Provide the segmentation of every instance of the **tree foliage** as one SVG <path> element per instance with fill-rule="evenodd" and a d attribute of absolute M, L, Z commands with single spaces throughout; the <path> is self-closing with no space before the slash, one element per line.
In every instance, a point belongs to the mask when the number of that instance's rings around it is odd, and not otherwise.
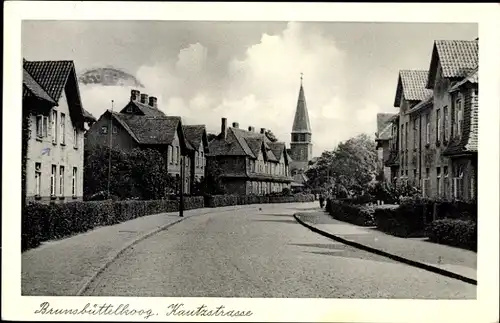
<path fill-rule="evenodd" d="M 366 190 L 368 184 L 373 181 L 375 175 L 377 170 L 377 156 L 375 147 L 375 143 L 367 134 L 362 134 L 340 143 L 334 151 L 324 151 L 313 169 L 309 169 L 306 174 L 309 179 L 308 185 L 314 188 L 333 189 L 334 193 L 340 197 L 344 197 L 352 193 L 359 194 Z"/>
<path fill-rule="evenodd" d="M 111 158 L 110 195 L 118 197 L 120 199 L 139 199 L 143 200 L 158 199 L 164 198 L 168 193 L 174 193 L 175 189 L 175 179 L 167 173 L 165 158 L 158 151 L 150 149 L 135 149 L 129 152 L 116 149 L 111 149 Z M 84 193 L 84 197 L 89 198 L 94 195 L 104 193 L 107 197 L 109 161 L 110 149 L 85 150 Z"/>
<path fill-rule="evenodd" d="M 224 188 L 222 184 L 222 177 L 223 171 L 219 164 L 217 160 L 212 158 L 208 158 L 206 162 L 206 176 L 200 184 L 200 186 L 204 188 L 202 190 L 208 194 L 216 195 L 220 194 L 224 194 L 225 192 Z"/>

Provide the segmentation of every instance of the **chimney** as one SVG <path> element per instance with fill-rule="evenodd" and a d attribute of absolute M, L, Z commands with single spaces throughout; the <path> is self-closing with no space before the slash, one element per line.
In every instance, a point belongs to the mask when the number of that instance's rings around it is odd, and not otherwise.
<path fill-rule="evenodd" d="M 157 98 L 153 96 L 150 96 L 149 99 L 149 106 L 154 107 L 152 108 L 157 108 Z"/>
<path fill-rule="evenodd" d="M 140 95 L 140 102 L 144 104 L 148 104 L 148 94 L 146 94 L 144 93 Z"/>
<path fill-rule="evenodd" d="M 227 132 L 227 118 L 222 118 L 221 121 L 221 134 L 224 139 L 226 138 Z"/>
<path fill-rule="evenodd" d="M 140 100 L 140 92 L 141 91 L 133 89 L 135 90 L 131 90 L 131 95 L 130 100 L 132 101 L 136 101 Z"/>
<path fill-rule="evenodd" d="M 232 125 L 233 128 L 239 128 L 239 123 L 237 122 L 233 122 Z"/>
<path fill-rule="evenodd" d="M 265 134 L 266 129 L 265 128 L 261 128 L 260 131 L 261 134 Z"/>
<path fill-rule="evenodd" d="M 253 126 L 249 126 L 248 129 L 248 131 L 253 132 L 254 132 L 254 127 Z"/>

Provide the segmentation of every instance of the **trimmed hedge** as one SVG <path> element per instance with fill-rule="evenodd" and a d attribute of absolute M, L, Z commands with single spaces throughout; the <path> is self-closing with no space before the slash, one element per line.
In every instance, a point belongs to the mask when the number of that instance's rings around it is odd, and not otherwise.
<path fill-rule="evenodd" d="M 374 209 L 370 206 L 366 205 L 361 205 L 346 203 L 343 201 L 333 200 L 327 199 L 326 209 L 332 217 L 341 221 L 348 222 L 356 225 L 365 226 L 374 226 L 375 224 L 373 216 Z"/>
<path fill-rule="evenodd" d="M 430 241 L 471 250 L 473 251 L 477 251 L 477 222 L 473 220 L 453 219 L 442 219 L 432 222 L 427 228 L 426 232 Z"/>
<path fill-rule="evenodd" d="M 71 235 L 88 231 L 97 227 L 116 224 L 147 215 L 160 213 L 177 212 L 179 204 L 178 199 L 165 199 L 144 201 L 139 200 L 119 201 L 96 201 L 72 202 L 61 204 L 44 204 L 36 203 L 25 205 L 22 214 L 22 251 L 36 247 L 43 241 L 58 239 Z M 249 204 L 278 203 L 305 202 L 314 201 L 314 195 L 298 194 L 294 196 L 238 196 L 234 195 L 192 196 L 184 198 L 184 209 L 188 210 L 206 207 L 214 207 Z"/>
<path fill-rule="evenodd" d="M 425 227 L 424 218 L 420 209 L 415 208 L 410 205 L 384 205 L 376 208 L 374 215 L 377 228 L 382 231 L 399 237 L 406 237 L 415 236 L 423 234 Z"/>

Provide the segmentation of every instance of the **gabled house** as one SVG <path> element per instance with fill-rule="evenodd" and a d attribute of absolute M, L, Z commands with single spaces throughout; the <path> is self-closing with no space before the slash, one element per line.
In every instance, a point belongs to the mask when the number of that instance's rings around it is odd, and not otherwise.
<path fill-rule="evenodd" d="M 206 129 L 205 125 L 183 125 L 183 130 L 186 141 L 188 142 L 193 149 L 189 150 L 189 159 L 191 160 L 190 164 L 191 166 L 190 171 L 191 177 L 190 181 L 193 185 L 196 183 L 202 182 L 206 175 L 206 155 L 209 151 L 208 146 L 208 141 Z"/>
<path fill-rule="evenodd" d="M 428 75 L 428 71 L 424 70 L 401 70 L 399 74 L 395 98 L 393 106 L 399 108 L 399 123 L 398 127 L 400 136 L 398 149 L 399 161 L 400 181 L 416 185 L 420 185 L 421 174 L 421 152 L 419 138 L 421 138 L 422 126 L 430 118 L 426 115 L 414 114 L 409 112 L 423 101 L 428 100 L 432 95 L 432 90 L 426 89 L 426 84 Z"/>
<path fill-rule="evenodd" d="M 430 146 L 435 145 L 436 149 L 434 165 L 430 165 L 432 191 L 430 195 L 463 200 L 475 199 L 477 192 L 477 149 L 478 73 L 478 39 L 473 40 L 438 40 L 434 42 L 427 83 L 427 88 L 433 90 L 433 115 L 431 126 Z"/>
<path fill-rule="evenodd" d="M 216 162 L 222 170 L 222 183 L 226 191 L 237 194 L 256 194 L 261 195 L 273 192 L 280 192 L 285 188 L 290 189 L 290 183 L 294 180 L 290 177 L 289 158 L 284 142 L 271 142 L 265 134 L 265 128 L 261 128 L 260 133 L 255 132 L 254 128 L 249 126 L 248 130 L 240 129 L 238 123 L 234 122 L 231 127 L 227 127 L 227 119 L 222 117 L 221 128 L 221 133 L 209 143 L 209 152 L 207 156 L 211 162 Z"/>
<path fill-rule="evenodd" d="M 384 165 L 385 161 L 389 160 L 390 150 L 390 139 L 391 139 L 393 124 L 389 121 L 396 115 L 392 113 L 378 113 L 377 116 L 377 131 L 375 134 L 376 147 L 377 151 L 378 163 L 378 171 L 382 176 L 381 180 L 391 181 L 391 175 L 390 168 Z"/>
<path fill-rule="evenodd" d="M 176 178 L 179 184 L 181 173 L 181 157 L 185 162 L 185 178 L 184 193 L 190 193 L 193 177 L 191 173 L 194 153 L 196 150 L 186 138 L 181 118 L 177 116 L 166 116 L 157 106 L 157 101 L 155 97 L 150 97 L 146 94 L 141 94 L 136 90 L 132 90 L 130 102 L 118 112 L 106 111 L 88 131 L 86 144 L 89 149 L 99 149 L 110 147 L 110 137 L 112 147 L 127 151 L 136 148 L 149 148 L 157 150 L 164 156 L 167 172 Z"/>
<path fill-rule="evenodd" d="M 74 65 L 73 61 L 28 61 L 23 59 L 23 118 L 29 120 L 28 136 L 24 136 L 23 153 L 26 157 L 26 173 L 25 186 L 27 202 L 37 201 L 44 203 L 52 202 L 59 203 L 83 199 L 83 151 L 85 126 L 95 121 L 91 114 L 83 109 Z"/>

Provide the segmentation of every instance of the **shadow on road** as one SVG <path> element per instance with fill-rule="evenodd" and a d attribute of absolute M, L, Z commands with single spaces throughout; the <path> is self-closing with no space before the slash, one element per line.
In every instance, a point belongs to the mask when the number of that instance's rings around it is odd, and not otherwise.
<path fill-rule="evenodd" d="M 298 224 L 295 220 L 289 219 L 285 219 L 281 220 L 277 219 L 269 219 L 267 220 L 255 220 L 253 221 L 260 222 L 270 222 L 285 223 L 294 224 Z"/>

